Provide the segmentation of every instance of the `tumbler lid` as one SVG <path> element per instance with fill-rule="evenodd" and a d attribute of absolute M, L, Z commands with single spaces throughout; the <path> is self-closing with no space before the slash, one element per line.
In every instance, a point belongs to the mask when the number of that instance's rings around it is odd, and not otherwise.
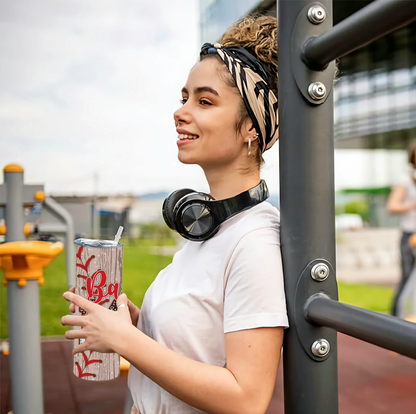
<path fill-rule="evenodd" d="M 81 246 L 94 247 L 101 248 L 105 248 L 118 247 L 122 246 L 122 243 L 118 243 L 117 247 L 113 245 L 113 241 L 111 240 L 100 240 L 83 238 L 79 238 L 74 241 L 74 244 Z"/>

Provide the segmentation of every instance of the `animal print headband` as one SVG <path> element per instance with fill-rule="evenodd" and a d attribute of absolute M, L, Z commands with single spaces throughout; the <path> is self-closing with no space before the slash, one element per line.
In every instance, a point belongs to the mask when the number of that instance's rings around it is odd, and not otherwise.
<path fill-rule="evenodd" d="M 235 81 L 251 119 L 259 136 L 260 149 L 262 153 L 272 147 L 279 137 L 278 122 L 278 100 L 274 93 L 269 86 L 268 76 L 264 69 L 258 60 L 245 49 L 238 46 L 223 46 L 218 43 L 213 44 L 205 43 L 201 49 L 200 55 L 214 54 L 218 54 L 225 64 Z"/>

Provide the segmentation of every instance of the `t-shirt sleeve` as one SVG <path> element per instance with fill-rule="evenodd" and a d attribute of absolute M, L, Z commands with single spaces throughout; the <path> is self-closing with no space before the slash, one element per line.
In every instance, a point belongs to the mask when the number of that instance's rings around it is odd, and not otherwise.
<path fill-rule="evenodd" d="M 226 269 L 224 299 L 224 333 L 262 327 L 288 327 L 280 246 L 279 230 L 274 228 L 265 228 L 252 231 L 245 235 L 238 243 L 231 257 Z"/>
<path fill-rule="evenodd" d="M 411 183 L 411 179 L 409 175 L 405 175 L 403 174 L 401 175 L 400 175 L 396 181 L 395 180 L 394 186 L 404 187 L 407 189 Z"/>

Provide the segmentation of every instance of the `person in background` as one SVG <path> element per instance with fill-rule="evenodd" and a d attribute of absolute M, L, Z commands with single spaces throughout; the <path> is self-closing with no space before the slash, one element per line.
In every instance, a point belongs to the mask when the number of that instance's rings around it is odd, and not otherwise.
<path fill-rule="evenodd" d="M 394 187 L 389 197 L 387 207 L 390 214 L 397 214 L 401 215 L 401 225 L 402 235 L 400 243 L 402 273 L 400 282 L 397 288 L 392 306 L 391 313 L 393 316 L 397 316 L 398 309 L 397 308 L 398 299 L 408 279 L 415 264 L 415 258 L 409 242 L 410 236 L 416 232 L 416 141 L 412 141 L 408 148 L 408 161 L 411 168 L 408 174 L 403 177 Z"/>

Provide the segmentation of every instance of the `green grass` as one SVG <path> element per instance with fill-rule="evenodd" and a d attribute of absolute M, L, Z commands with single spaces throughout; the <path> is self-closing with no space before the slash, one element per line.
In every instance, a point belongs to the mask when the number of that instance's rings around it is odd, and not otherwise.
<path fill-rule="evenodd" d="M 132 302 L 141 306 L 146 291 L 159 271 L 168 265 L 172 258 L 149 254 L 149 246 L 161 245 L 160 241 L 152 240 L 141 240 L 132 245 L 125 245 L 123 262 L 123 290 Z M 62 316 L 68 313 L 68 304 L 62 297 L 63 292 L 67 290 L 65 259 L 65 255 L 63 251 L 44 271 L 45 283 L 40 289 L 41 336 L 47 336 L 63 335 L 68 328 L 61 325 L 60 320 Z M 339 293 L 340 301 L 349 304 L 380 312 L 389 313 L 394 291 L 388 288 L 370 285 L 351 285 L 339 282 Z M 7 288 L 0 283 L 0 338 L 8 338 L 7 323 Z M 171 245 L 174 243 L 170 240 L 166 244 Z M 3 278 L 1 270 L 0 277 Z"/>
<path fill-rule="evenodd" d="M 394 290 L 390 288 L 380 286 L 359 284 L 348 284 L 340 282 L 338 283 L 339 295 L 339 301 L 345 303 L 378 312 L 386 313 L 390 313 L 390 310 L 394 294 Z"/>

